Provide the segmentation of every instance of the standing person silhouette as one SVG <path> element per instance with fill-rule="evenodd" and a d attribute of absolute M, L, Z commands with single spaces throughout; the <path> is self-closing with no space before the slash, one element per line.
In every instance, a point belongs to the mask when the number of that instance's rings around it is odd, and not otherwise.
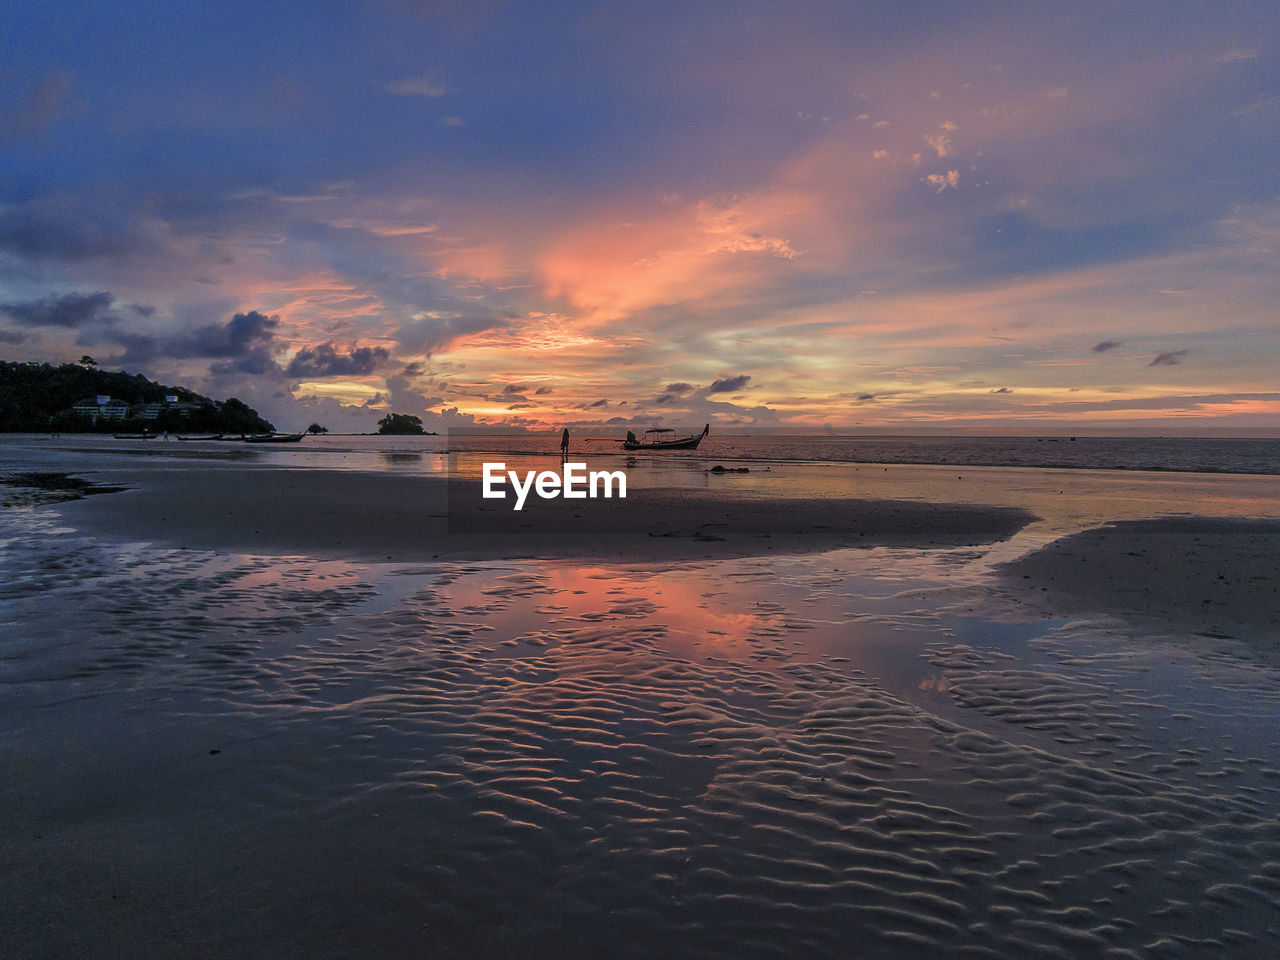
<path fill-rule="evenodd" d="M 567 427 L 562 430 L 560 446 L 562 457 L 567 457 L 569 449 L 569 432 Z"/>

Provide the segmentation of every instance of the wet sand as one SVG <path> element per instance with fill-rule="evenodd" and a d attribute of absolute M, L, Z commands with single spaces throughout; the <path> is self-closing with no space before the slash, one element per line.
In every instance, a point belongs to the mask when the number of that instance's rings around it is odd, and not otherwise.
<path fill-rule="evenodd" d="M 176 469 L 138 474 L 134 490 L 64 505 L 64 514 L 76 525 L 106 536 L 196 548 L 362 560 L 420 561 L 427 559 L 546 557 L 617 558 L 632 561 L 733 557 L 769 552 L 794 553 L 854 546 L 948 546 L 985 543 L 1006 539 L 1034 518 L 1018 508 L 887 500 L 767 498 L 681 489 L 632 489 L 626 499 L 574 501 L 532 499 L 517 513 L 508 501 L 483 500 L 478 481 L 316 470 L 220 470 Z"/>
<path fill-rule="evenodd" d="M 1224 653 L 1216 637 L 1273 638 L 1276 521 L 1160 518 L 1106 526 L 1103 503 L 1085 530 L 1048 544 L 1023 512 L 925 502 L 812 502 L 728 496 L 700 504 L 696 519 L 738 523 L 741 541 L 665 537 L 645 509 L 622 545 L 612 525 L 535 559 L 540 533 L 470 532 L 488 558 L 436 549 L 449 517 L 423 516 L 421 478 L 306 478 L 303 471 L 211 470 L 206 488 L 178 469 L 128 492 L 0 511 L 0 625 L 4 632 L 0 710 L 0 868 L 6 900 L 0 954 L 27 957 L 655 957 L 1007 957 L 1272 958 L 1280 945 L 1280 670 L 1245 646 Z M 646 508 L 688 509 L 691 495 L 654 492 Z M 1233 616 L 1208 624 L 1191 616 L 1216 597 Z"/>
<path fill-rule="evenodd" d="M 1145 626 L 1177 634 L 1213 638 L 1242 638 L 1280 654 L 1280 520 L 1188 517 L 1167 517 L 1107 524 L 1065 537 L 1000 568 L 1018 601 L 1047 616 L 1107 614 L 1128 618 Z"/>

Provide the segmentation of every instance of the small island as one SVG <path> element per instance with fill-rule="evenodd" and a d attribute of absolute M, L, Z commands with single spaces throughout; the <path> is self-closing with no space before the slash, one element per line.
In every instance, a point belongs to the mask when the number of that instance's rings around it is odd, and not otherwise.
<path fill-rule="evenodd" d="M 436 433 L 424 430 L 421 418 L 414 415 L 390 413 L 379 420 L 377 434 L 382 435 L 421 435 L 436 436 Z"/>

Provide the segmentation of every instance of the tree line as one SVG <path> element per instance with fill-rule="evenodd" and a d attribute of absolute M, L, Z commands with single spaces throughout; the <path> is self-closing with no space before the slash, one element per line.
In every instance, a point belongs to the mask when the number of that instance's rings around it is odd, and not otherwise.
<path fill-rule="evenodd" d="M 85 357 L 78 363 L 58 364 L 0 361 L 0 432 L 134 432 L 142 430 L 179 432 L 272 433 L 275 427 L 238 398 L 230 398 L 219 405 L 209 398 L 183 387 L 162 385 L 140 375 L 99 370 L 91 358 Z M 176 396 L 180 402 L 197 405 L 188 411 L 161 411 L 155 419 L 134 418 L 93 421 L 70 410 L 77 401 L 104 394 L 131 406 L 164 402 L 167 396 Z"/>

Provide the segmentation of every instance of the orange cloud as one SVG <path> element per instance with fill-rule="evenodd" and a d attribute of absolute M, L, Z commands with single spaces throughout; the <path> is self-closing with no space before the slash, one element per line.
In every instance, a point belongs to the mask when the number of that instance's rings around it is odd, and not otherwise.
<path fill-rule="evenodd" d="M 570 226 L 538 256 L 535 272 L 548 296 L 565 298 L 594 324 L 621 318 L 663 303 L 691 303 L 712 297 L 743 297 L 805 256 L 805 248 L 794 241 L 815 209 L 817 199 L 809 193 L 787 189 L 767 189 L 751 195 L 707 198 L 692 204 L 664 204 L 638 213 L 589 217 Z"/>

